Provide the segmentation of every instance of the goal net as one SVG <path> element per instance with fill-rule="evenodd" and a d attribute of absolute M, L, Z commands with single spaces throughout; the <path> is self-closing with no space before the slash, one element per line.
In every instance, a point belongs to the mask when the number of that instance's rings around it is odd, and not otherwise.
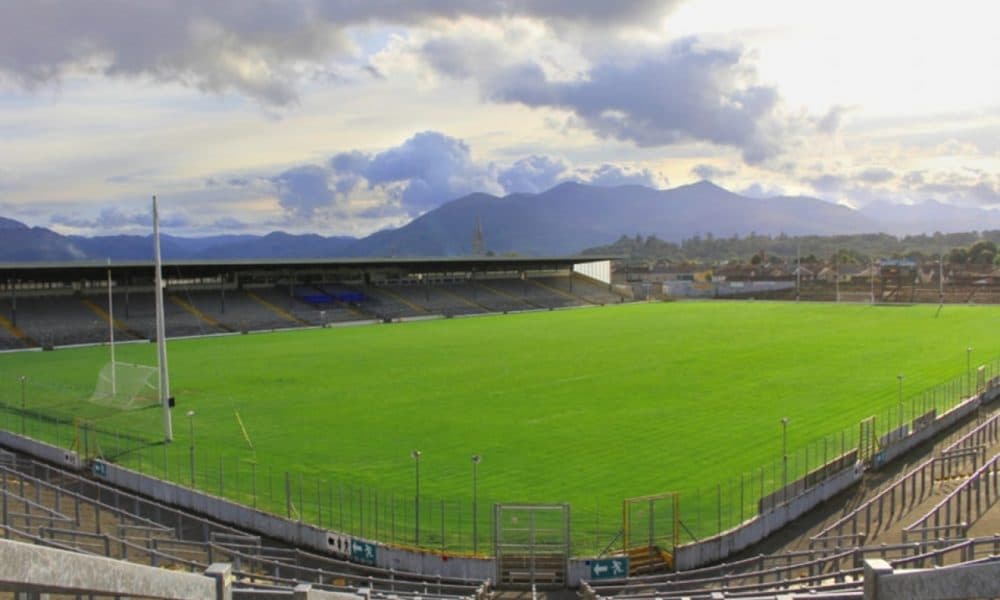
<path fill-rule="evenodd" d="M 105 364 L 99 373 L 94 391 L 89 401 L 94 404 L 120 410 L 130 410 L 159 405 L 158 372 L 157 367 L 116 362 Z"/>

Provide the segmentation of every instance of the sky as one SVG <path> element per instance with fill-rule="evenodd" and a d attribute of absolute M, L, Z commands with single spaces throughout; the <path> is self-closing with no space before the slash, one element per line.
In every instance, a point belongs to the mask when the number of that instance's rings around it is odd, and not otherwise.
<path fill-rule="evenodd" d="M 1000 3 L 976 1 L 649 0 L 0 0 L 0 215 L 68 234 L 149 233 L 151 195 L 158 196 L 165 231 L 179 236 L 287 231 L 360 236 L 404 223 L 466 193 L 536 193 L 569 179 L 599 185 L 641 184 L 661 189 L 707 180 L 748 196 L 806 195 L 859 208 L 876 203 L 939 203 L 1000 210 Z"/>

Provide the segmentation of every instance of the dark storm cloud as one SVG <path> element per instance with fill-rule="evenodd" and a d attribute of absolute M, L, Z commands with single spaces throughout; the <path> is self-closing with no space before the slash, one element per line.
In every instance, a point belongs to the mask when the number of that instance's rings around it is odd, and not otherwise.
<path fill-rule="evenodd" d="M 4 4 L 0 27 L 0 76 L 30 89 L 61 79 L 71 71 L 98 72 L 108 76 L 131 78 L 139 76 L 183 84 L 212 93 L 236 92 L 271 105 L 284 105 L 298 100 L 297 84 L 309 70 L 326 71 L 332 58 L 348 56 L 353 45 L 344 29 L 354 25 L 383 24 L 422 24 L 468 16 L 485 17 L 522 16 L 603 27 L 648 24 L 672 11 L 677 1 L 634 0 L 625 2 L 521 1 L 485 0 L 477 3 L 454 0 L 397 1 L 315 0 L 216 0 L 208 3 L 197 0 L 151 0 L 143 3 L 124 0 L 15 0 Z"/>
<path fill-rule="evenodd" d="M 500 46 L 490 51 L 480 42 L 442 38 L 426 43 L 422 55 L 433 68 L 451 77 L 476 79 L 485 97 L 496 102 L 517 103 L 532 107 L 550 107 L 572 111 L 582 125 L 600 137 L 632 142 L 640 146 L 662 146 L 691 141 L 704 141 L 740 149 L 745 163 L 756 164 L 774 157 L 782 151 L 794 123 L 781 114 L 779 94 L 775 88 L 757 83 L 756 71 L 746 63 L 741 49 L 706 47 L 696 39 L 686 39 L 627 62 L 605 62 L 596 64 L 581 77 L 568 80 L 552 80 L 538 63 L 530 62 L 494 65 L 503 55 Z"/>

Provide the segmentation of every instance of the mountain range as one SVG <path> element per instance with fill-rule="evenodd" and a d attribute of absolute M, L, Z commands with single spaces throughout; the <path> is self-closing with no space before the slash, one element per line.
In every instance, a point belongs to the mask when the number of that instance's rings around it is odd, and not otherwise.
<path fill-rule="evenodd" d="M 640 186 L 603 187 L 567 182 L 537 194 L 518 193 L 502 197 L 476 193 L 452 200 L 397 229 L 380 231 L 363 238 L 273 232 L 266 235 L 227 235 L 191 238 L 162 235 L 161 244 L 164 259 L 240 259 L 470 255 L 476 222 L 482 224 L 486 248 L 493 252 L 543 256 L 573 254 L 586 248 L 610 243 L 623 234 L 657 235 L 660 239 L 677 242 L 695 235 L 725 237 L 750 234 L 827 235 L 886 232 L 896 234 L 964 231 L 1000 228 L 1000 211 L 961 208 L 930 202 L 915 205 L 873 204 L 860 211 L 807 196 L 758 198 L 742 196 L 706 181 L 666 190 L 656 190 Z M 148 260 L 153 256 L 150 236 L 68 236 L 0 217 L 0 262 L 94 260 Z"/>

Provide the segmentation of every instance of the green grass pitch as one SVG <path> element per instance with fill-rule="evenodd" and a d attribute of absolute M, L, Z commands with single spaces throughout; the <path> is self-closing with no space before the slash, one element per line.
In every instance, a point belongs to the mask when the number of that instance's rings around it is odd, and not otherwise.
<path fill-rule="evenodd" d="M 253 484 L 260 504 L 283 514 L 286 470 L 294 506 L 314 522 L 406 543 L 416 472 L 411 450 L 420 449 L 420 482 L 429 541 L 440 524 L 439 499 L 444 499 L 447 548 L 468 548 L 473 454 L 479 454 L 480 548 L 488 541 L 490 502 L 568 502 L 573 506 L 575 543 L 583 551 L 601 548 L 618 531 L 623 498 L 676 490 L 682 493 L 682 518 L 696 534 L 715 533 L 718 517 L 717 487 L 764 467 L 769 489 L 775 485 L 782 441 L 781 418 L 787 416 L 789 454 L 811 444 L 814 465 L 822 436 L 839 436 L 870 415 L 895 421 L 899 410 L 897 374 L 902 374 L 905 418 L 928 407 L 927 390 L 949 379 L 965 380 L 969 345 L 974 365 L 1000 357 L 1000 308 L 955 306 L 875 307 L 864 305 L 749 302 L 666 303 L 169 341 L 175 442 L 122 455 L 120 461 L 149 468 L 166 459 L 168 476 L 188 483 L 190 410 L 194 411 L 198 486 L 214 491 L 238 486 L 246 502 Z M 7 406 L 20 403 L 19 375 L 27 375 L 27 408 L 96 416 L 98 410 L 84 402 L 109 354 L 106 346 L 0 355 L 0 393 Z M 157 430 L 160 415 L 156 409 L 105 416 L 102 427 Z M 155 365 L 154 344 L 118 345 L 118 360 Z M 29 410 L 27 429 L 66 446 L 72 436 L 36 419 Z M 731 487 L 726 487 L 726 526 L 740 513 Z M 0 426 L 19 430 L 18 411 L 0 412 Z M 233 413 L 238 411 L 255 448 L 248 449 Z M 256 482 L 249 484 L 249 461 L 256 461 Z M 748 496 L 743 503 L 747 518 L 753 506 Z"/>

